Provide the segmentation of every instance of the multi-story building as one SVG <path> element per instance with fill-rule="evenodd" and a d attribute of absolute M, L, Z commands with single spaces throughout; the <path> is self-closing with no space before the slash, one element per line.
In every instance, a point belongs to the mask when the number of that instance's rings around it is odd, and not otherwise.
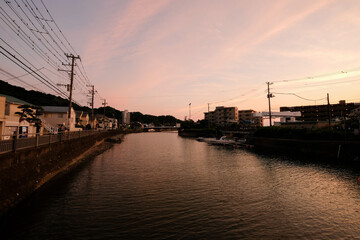
<path fill-rule="evenodd" d="M 351 112 L 353 110 L 359 107 L 359 104 L 351 103 L 347 103 L 343 100 L 338 103 L 339 104 L 321 105 L 300 106 L 286 107 L 280 107 L 280 112 L 286 111 L 290 111 L 292 112 L 297 111 L 301 112 L 301 117 L 297 117 L 296 120 L 306 122 L 315 122 L 328 121 L 330 116 L 331 120 L 341 119 L 348 116 Z"/>
<path fill-rule="evenodd" d="M 125 125 L 129 125 L 130 123 L 130 112 L 129 114 L 128 110 L 124 110 L 123 112 L 122 110 L 122 115 L 121 124 Z"/>
<path fill-rule="evenodd" d="M 238 122 L 238 108 L 236 107 L 229 107 L 219 106 L 213 111 L 205 113 L 205 120 L 206 120 L 211 124 L 222 126 L 233 124 L 237 124 Z"/>
<path fill-rule="evenodd" d="M 252 128 L 261 127 L 263 126 L 263 118 L 254 116 L 254 113 L 256 113 L 256 111 L 249 109 L 251 110 L 239 110 L 238 112 L 239 124 L 244 126 Z"/>

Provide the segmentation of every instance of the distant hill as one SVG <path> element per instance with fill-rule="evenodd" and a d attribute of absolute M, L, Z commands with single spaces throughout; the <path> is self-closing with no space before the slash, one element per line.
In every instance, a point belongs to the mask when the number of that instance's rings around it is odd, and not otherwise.
<path fill-rule="evenodd" d="M 145 124 L 149 124 L 152 123 L 157 126 L 162 125 L 174 125 L 177 123 L 181 123 L 181 121 L 172 116 L 168 115 L 164 116 L 165 115 L 160 116 L 146 115 L 148 114 L 144 115 L 142 113 L 138 112 L 131 112 L 131 121 L 134 122 L 140 122 Z"/>
<path fill-rule="evenodd" d="M 27 90 L 21 87 L 14 86 L 4 81 L 0 80 L 0 94 L 12 96 L 27 102 L 39 106 L 69 106 L 69 100 L 61 97 L 50 94 L 46 94 L 38 91 L 31 90 Z M 171 115 L 163 116 L 144 115 L 139 112 L 131 112 L 131 122 L 139 122 L 147 124 L 152 123 L 156 125 L 172 125 L 182 122 Z M 109 106 L 105 107 L 105 115 L 111 118 L 121 119 L 122 113 L 118 110 Z M 85 111 L 91 113 L 91 108 L 84 106 L 80 106 L 73 102 L 73 108 L 76 110 L 80 110 Z M 102 107 L 93 110 L 95 114 L 104 114 L 104 108 Z"/>
<path fill-rule="evenodd" d="M 49 94 L 41 93 L 43 92 L 35 91 L 31 90 L 29 91 L 21 87 L 11 85 L 4 81 L 0 80 L 0 93 L 15 97 L 22 100 L 35 105 L 40 106 L 44 106 L 48 105 L 55 106 L 67 106 L 69 105 L 69 101 L 60 97 Z M 78 107 L 80 107 L 76 104 L 74 104 L 74 109 Z"/>

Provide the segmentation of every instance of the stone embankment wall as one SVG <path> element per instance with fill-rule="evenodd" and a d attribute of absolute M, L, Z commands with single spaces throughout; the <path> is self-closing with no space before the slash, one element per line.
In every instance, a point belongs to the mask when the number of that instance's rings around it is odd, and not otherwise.
<path fill-rule="evenodd" d="M 22 150 L 15 152 L 8 153 L 0 155 L 0 216 L 7 212 L 11 208 L 28 196 L 35 190 L 55 176 L 86 157 L 91 155 L 99 149 L 98 145 L 104 142 L 104 139 L 119 134 L 115 131 L 109 131 L 78 139 L 55 143 L 37 148 Z"/>
<path fill-rule="evenodd" d="M 359 163 L 360 151 L 360 141 L 347 141 L 325 140 L 307 140 L 287 139 L 269 138 L 257 137 L 253 137 L 248 139 L 248 143 L 254 145 L 255 151 L 272 154 L 283 154 L 297 156 L 302 156 L 332 160 L 346 161 L 348 162 Z"/>

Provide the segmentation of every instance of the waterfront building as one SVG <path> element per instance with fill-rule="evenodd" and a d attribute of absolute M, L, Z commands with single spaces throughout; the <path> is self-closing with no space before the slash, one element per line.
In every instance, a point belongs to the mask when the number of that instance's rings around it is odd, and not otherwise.
<path fill-rule="evenodd" d="M 118 129 L 118 120 L 114 118 L 111 118 L 112 124 L 112 129 Z"/>
<path fill-rule="evenodd" d="M 36 133 L 36 128 L 34 124 L 30 123 L 24 119 L 25 120 L 20 119 L 20 115 L 15 112 L 22 112 L 18 107 L 22 105 L 34 106 L 31 104 L 14 97 L 2 94 L 0 94 L 0 130 L 1 140 L 9 139 L 16 133 L 20 137 L 25 137 L 37 134 Z"/>
<path fill-rule="evenodd" d="M 237 124 L 239 120 L 238 114 L 238 108 L 236 107 L 230 107 L 218 106 L 214 111 L 208 112 L 205 113 L 205 120 L 206 120 L 211 124 L 213 124 L 219 126 L 224 126 L 233 124 Z"/>
<path fill-rule="evenodd" d="M 249 110 L 239 110 L 238 112 L 239 124 L 246 127 L 253 128 L 262 127 L 263 125 L 263 118 L 254 116 L 254 114 L 257 112 L 251 109 Z"/>
<path fill-rule="evenodd" d="M 79 130 L 82 128 L 77 128 L 75 127 L 76 121 L 76 116 L 75 112 L 73 108 L 71 108 L 70 119 L 70 121 L 68 121 L 68 113 L 69 107 L 57 106 L 42 106 L 43 110 L 43 115 L 40 116 L 40 119 L 44 122 L 46 122 L 48 126 L 46 129 L 50 132 L 56 132 L 58 128 L 59 129 L 63 129 L 65 128 L 69 130 L 70 131 L 74 131 Z M 57 129 L 55 130 L 48 130 L 50 129 Z"/>
<path fill-rule="evenodd" d="M 331 121 L 335 121 L 337 119 L 343 119 L 346 117 L 348 117 L 351 111 L 359 107 L 360 105 L 359 103 L 346 103 L 344 99 L 337 104 L 323 105 L 297 106 L 287 107 L 280 107 L 280 112 L 287 111 L 295 112 L 296 111 L 301 112 L 301 116 L 296 118 L 297 121 L 306 122 L 320 122 L 324 121 L 325 122 L 329 120 L 329 116 Z"/>

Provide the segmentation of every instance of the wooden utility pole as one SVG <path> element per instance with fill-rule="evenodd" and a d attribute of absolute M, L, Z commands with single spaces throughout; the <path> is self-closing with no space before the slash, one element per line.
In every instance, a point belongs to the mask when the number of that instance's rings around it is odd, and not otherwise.
<path fill-rule="evenodd" d="M 91 118 L 92 122 L 92 129 L 95 129 L 94 120 L 94 93 L 95 95 L 94 85 L 87 85 L 87 87 L 91 87 L 93 89 L 89 91 L 91 95 L 91 102 L 90 104 L 92 108 L 92 114 Z"/>
<path fill-rule="evenodd" d="M 72 54 L 65 54 L 67 58 L 71 58 L 72 59 L 71 63 L 72 64 L 67 66 L 71 66 L 71 74 L 70 85 L 69 92 L 70 90 L 69 98 L 69 102 L 68 119 L 68 126 L 70 132 L 70 125 L 72 102 L 72 91 L 73 87 L 74 73 L 74 66 L 76 66 L 75 63 L 75 59 L 80 59 L 80 57 L 78 56 L 76 57 Z M 63 65 L 65 65 L 64 63 Z"/>
<path fill-rule="evenodd" d="M 270 88 L 269 86 L 273 83 L 269 82 L 265 82 L 267 83 L 268 91 L 267 97 L 268 99 L 269 111 L 269 115 L 270 127 L 272 126 L 272 122 L 271 107 L 270 98 L 274 97 L 270 92 Z"/>
<path fill-rule="evenodd" d="M 330 106 L 329 97 L 329 93 L 327 93 L 327 97 L 328 109 L 328 123 L 329 127 L 328 125 L 329 129 L 331 126 L 331 121 Z"/>

